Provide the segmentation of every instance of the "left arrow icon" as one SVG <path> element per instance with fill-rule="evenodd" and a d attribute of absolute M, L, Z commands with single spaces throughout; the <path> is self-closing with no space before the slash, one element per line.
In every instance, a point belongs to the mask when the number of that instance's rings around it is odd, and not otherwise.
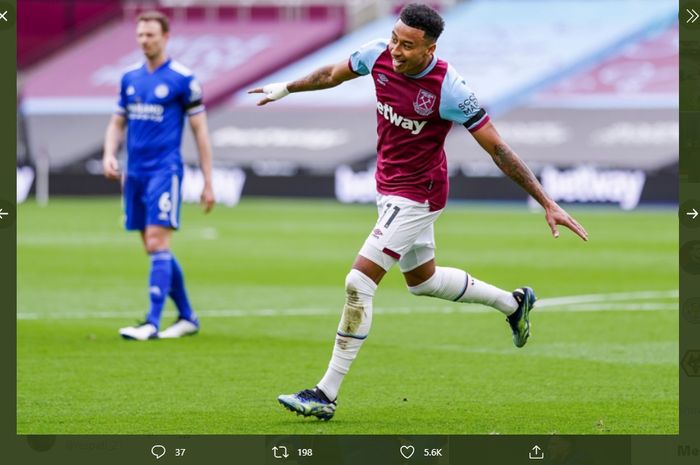
<path fill-rule="evenodd" d="M 0 230 L 12 228 L 16 221 L 16 211 L 14 206 L 9 202 L 0 199 Z"/>

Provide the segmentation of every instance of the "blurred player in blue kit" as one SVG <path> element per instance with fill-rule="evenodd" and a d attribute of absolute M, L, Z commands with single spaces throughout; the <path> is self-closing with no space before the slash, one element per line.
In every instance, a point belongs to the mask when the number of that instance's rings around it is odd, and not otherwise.
<path fill-rule="evenodd" d="M 146 60 L 127 69 L 121 79 L 118 105 L 106 131 L 103 158 L 104 175 L 109 179 L 122 180 L 126 230 L 140 231 L 144 246 L 151 259 L 149 284 L 150 308 L 142 325 L 120 328 L 119 333 L 124 339 L 141 340 L 179 337 L 196 333 L 199 329 L 199 321 L 189 301 L 184 282 L 183 271 L 170 249 L 172 232 L 179 228 L 183 166 L 180 148 L 185 117 L 189 120 L 197 146 L 200 164 L 205 180 L 201 201 L 204 211 L 209 213 L 215 201 L 212 183 L 212 154 L 201 87 L 188 68 L 167 56 L 166 47 L 169 37 L 169 20 L 163 13 L 155 11 L 140 14 L 137 20 L 137 38 Z M 167 296 L 173 299 L 179 314 L 177 321 L 165 330 L 159 332 L 161 315 Z M 125 133 L 128 159 L 124 173 L 120 172 L 117 154 Z"/>

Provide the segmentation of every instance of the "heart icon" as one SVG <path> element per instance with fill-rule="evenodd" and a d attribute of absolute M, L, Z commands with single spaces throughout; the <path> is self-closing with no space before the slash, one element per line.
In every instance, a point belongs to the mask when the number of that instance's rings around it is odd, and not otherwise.
<path fill-rule="evenodd" d="M 401 446 L 400 448 L 400 452 L 402 456 L 406 459 L 410 459 L 413 455 L 415 451 L 415 450 L 414 446 L 410 445 L 408 446 Z"/>

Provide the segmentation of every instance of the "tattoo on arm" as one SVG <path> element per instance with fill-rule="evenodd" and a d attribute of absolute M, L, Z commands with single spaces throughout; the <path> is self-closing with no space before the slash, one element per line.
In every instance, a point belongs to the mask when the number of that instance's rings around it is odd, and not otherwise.
<path fill-rule="evenodd" d="M 329 65 L 320 68 L 305 77 L 290 83 L 287 87 L 290 92 L 299 92 L 317 90 L 329 88 L 337 86 L 340 82 L 336 82 L 332 79 L 333 65 Z"/>
<path fill-rule="evenodd" d="M 492 156 L 495 163 L 504 173 L 518 184 L 542 205 L 547 200 L 547 196 L 538 180 L 532 172 L 522 160 L 506 145 L 496 144 Z"/>

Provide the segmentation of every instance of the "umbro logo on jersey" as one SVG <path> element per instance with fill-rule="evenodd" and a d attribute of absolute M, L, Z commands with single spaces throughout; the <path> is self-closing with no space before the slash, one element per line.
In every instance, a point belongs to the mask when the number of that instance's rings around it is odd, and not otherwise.
<path fill-rule="evenodd" d="M 428 121 L 417 121 L 409 119 L 395 113 L 393 107 L 390 105 L 377 102 L 377 112 L 381 115 L 388 121 L 398 127 L 405 129 L 410 130 L 412 135 L 418 135 L 421 131 Z"/>
<path fill-rule="evenodd" d="M 382 73 L 378 73 L 377 80 L 377 82 L 383 86 L 385 86 L 388 84 L 389 80 L 389 79 L 386 75 Z"/>

